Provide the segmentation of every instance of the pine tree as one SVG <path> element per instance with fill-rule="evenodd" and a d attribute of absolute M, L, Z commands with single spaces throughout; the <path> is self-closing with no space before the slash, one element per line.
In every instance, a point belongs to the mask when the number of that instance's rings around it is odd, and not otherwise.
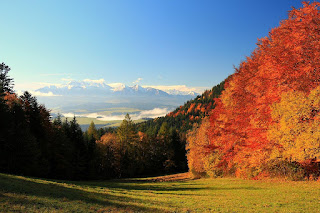
<path fill-rule="evenodd" d="M 132 143 L 135 141 L 136 137 L 136 133 L 135 126 L 132 120 L 131 119 L 130 115 L 127 113 L 125 117 L 125 118 L 120 125 L 117 130 L 117 134 L 120 140 L 120 143 L 124 144 L 128 143 Z"/>
<path fill-rule="evenodd" d="M 137 167 L 137 144 L 137 136 L 135 128 L 135 126 L 129 115 L 130 114 L 126 114 L 125 118 L 120 125 L 117 130 L 117 134 L 119 139 L 119 149 L 121 154 L 120 167 L 121 165 L 120 172 L 120 176 L 131 176 L 134 174 Z"/>
<path fill-rule="evenodd" d="M 90 125 L 87 131 L 87 135 L 89 140 L 91 140 L 91 138 L 96 139 L 94 140 L 98 140 L 98 135 L 97 130 L 93 121 L 91 121 Z"/>
<path fill-rule="evenodd" d="M 3 63 L 1 63 L 0 66 L 0 95 L 4 96 L 4 93 L 12 93 L 13 91 L 13 79 L 8 76 L 8 72 L 11 70 L 9 66 L 8 66 Z"/>

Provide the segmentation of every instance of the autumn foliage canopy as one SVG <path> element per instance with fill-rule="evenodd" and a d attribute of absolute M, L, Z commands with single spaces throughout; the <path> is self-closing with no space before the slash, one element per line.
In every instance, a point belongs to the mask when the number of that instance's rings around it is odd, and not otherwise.
<path fill-rule="evenodd" d="M 291 9 L 288 19 L 281 21 L 280 26 L 271 30 L 268 36 L 258 40 L 257 46 L 250 57 L 246 58 L 227 81 L 225 85 L 225 89 L 220 97 L 215 100 L 216 106 L 212 112 L 209 121 L 204 121 L 200 127 L 193 129 L 188 138 L 189 159 L 189 169 L 203 174 L 205 168 L 209 168 L 206 172 L 217 174 L 234 174 L 238 176 L 256 177 L 270 173 L 270 169 L 280 162 L 295 163 L 301 164 L 306 161 L 315 162 L 319 159 L 320 155 L 320 69 L 320 3 L 303 3 L 303 7 L 299 9 Z M 207 138 L 203 141 L 204 134 L 196 131 L 205 131 Z M 193 154 L 195 147 L 199 150 L 199 155 Z M 194 137 L 201 134 L 202 138 Z M 215 157 L 209 156 L 214 153 Z M 204 157 L 207 161 L 203 162 Z"/>

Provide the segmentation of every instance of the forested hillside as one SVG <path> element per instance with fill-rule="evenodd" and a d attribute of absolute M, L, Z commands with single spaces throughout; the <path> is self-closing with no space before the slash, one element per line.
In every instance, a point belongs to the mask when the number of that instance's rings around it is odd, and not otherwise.
<path fill-rule="evenodd" d="M 315 2 L 310 4 L 305 2 L 301 9 L 292 9 L 287 20 L 282 21 L 279 27 L 272 29 L 267 37 L 260 39 L 252 55 L 240 64 L 235 73 L 225 84 L 225 89 L 220 98 L 216 100 L 216 107 L 211 114 L 209 119 L 204 120 L 200 127 L 194 129 L 188 136 L 189 168 L 196 175 L 203 175 L 218 176 L 231 174 L 242 177 L 257 178 L 265 176 L 285 176 L 296 179 L 319 177 L 320 142 L 320 90 L 319 86 L 320 72 L 320 4 Z"/>
<path fill-rule="evenodd" d="M 178 108 L 164 117 L 161 117 L 137 124 L 134 124 L 129 115 L 127 115 L 120 126 L 115 129 L 111 128 L 95 130 L 94 123 L 89 127 L 87 134 L 91 135 L 92 130 L 96 131 L 96 142 L 100 165 L 99 174 L 105 177 L 123 177 L 145 175 L 150 175 L 179 172 L 183 172 L 187 171 L 186 144 L 186 133 L 195 123 L 199 123 L 214 108 L 214 99 L 220 95 L 223 89 L 224 81 L 210 90 L 205 92 L 200 96 L 193 100 L 188 101 L 186 104 Z"/>
<path fill-rule="evenodd" d="M 2 63 L 0 67 L 0 117 L 2 121 L 0 131 L 0 172 L 61 179 L 101 179 L 150 175 L 187 171 L 187 165 L 185 153 L 185 140 L 176 129 L 169 126 L 164 122 L 155 136 L 139 131 L 128 114 L 118 128 L 96 129 L 93 122 L 86 132 L 82 131 L 75 118 L 70 121 L 66 119 L 62 120 L 60 116 L 52 120 L 49 112 L 44 105 L 40 105 L 35 98 L 28 91 L 19 97 L 13 91 L 13 80 L 9 76 L 10 67 Z"/>
<path fill-rule="evenodd" d="M 171 128 L 173 128 L 183 135 L 185 133 L 192 128 L 195 123 L 200 123 L 203 118 L 209 115 L 209 114 L 215 106 L 215 98 L 218 98 L 224 89 L 224 81 L 219 84 L 215 86 L 210 90 L 206 90 L 203 94 L 198 96 L 194 99 L 187 102 L 183 105 L 179 107 L 165 116 L 161 117 L 142 123 L 137 126 L 139 131 L 148 133 L 150 135 L 156 135 L 160 129 L 162 124 L 165 123 Z"/>

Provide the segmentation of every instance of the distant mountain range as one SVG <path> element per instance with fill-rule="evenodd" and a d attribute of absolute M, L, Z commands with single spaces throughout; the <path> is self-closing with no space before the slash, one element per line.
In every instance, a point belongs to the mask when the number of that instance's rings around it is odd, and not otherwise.
<path fill-rule="evenodd" d="M 101 83 L 82 81 L 72 81 L 64 85 L 57 86 L 53 85 L 44 87 L 36 90 L 37 92 L 46 93 L 51 93 L 57 96 L 75 96 L 73 95 L 80 96 L 87 95 L 102 96 L 115 95 L 128 96 L 126 95 L 133 96 L 162 96 L 166 97 L 171 96 L 190 96 L 190 98 L 199 95 L 194 91 L 181 91 L 173 89 L 166 91 L 166 92 L 161 90 L 150 87 L 141 87 L 140 85 L 128 86 L 120 83 L 114 84 L 109 85 L 103 82 Z"/>
<path fill-rule="evenodd" d="M 181 91 L 174 89 L 170 89 L 165 91 L 150 87 L 143 87 L 139 85 L 130 86 L 120 83 L 108 84 L 101 82 L 85 81 L 71 81 L 63 85 L 54 85 L 46 86 L 35 91 L 35 94 L 40 102 L 45 104 L 49 108 L 53 109 L 52 113 L 72 113 L 76 115 L 85 116 L 89 113 L 97 113 L 102 112 L 106 115 L 105 111 L 111 108 L 113 109 L 122 108 L 123 110 L 108 113 L 108 115 L 122 115 L 129 111 L 137 114 L 137 113 L 150 110 L 161 111 L 160 109 L 167 109 L 167 112 L 183 104 L 187 101 L 194 98 L 199 94 L 194 91 Z M 156 117 L 156 114 L 152 115 L 147 115 L 150 117 Z M 142 113 L 141 116 L 137 115 L 139 118 L 147 113 Z M 165 112 L 162 110 L 161 117 Z"/>

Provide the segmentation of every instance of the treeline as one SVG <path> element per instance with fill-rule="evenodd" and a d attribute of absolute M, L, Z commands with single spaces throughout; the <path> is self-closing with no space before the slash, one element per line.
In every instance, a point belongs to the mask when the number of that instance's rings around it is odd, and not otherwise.
<path fill-rule="evenodd" d="M 39 105 L 36 99 L 30 93 L 26 92 L 19 97 L 13 93 L 12 79 L 8 78 L 9 67 L 2 63 L 0 66 L 0 118 L 1 122 L 0 133 L 0 171 L 22 175 L 29 175 L 43 177 L 70 179 L 84 179 L 92 176 L 91 168 L 93 167 L 93 154 L 94 144 L 84 136 L 76 120 L 69 121 L 63 121 L 59 118 L 51 123 L 49 111 L 43 105 Z"/>
<path fill-rule="evenodd" d="M 48 110 L 37 102 L 37 99 L 27 92 L 19 97 L 13 92 L 13 81 L 8 75 L 10 68 L 2 63 L 0 69 L 0 172 L 51 178 L 79 180 L 88 179 L 100 179 L 162 174 L 183 171 L 187 170 L 185 139 L 180 137 L 176 130 L 163 123 L 156 134 L 150 135 L 138 131 L 137 126 L 133 123 L 128 114 L 118 129 L 109 128 L 97 130 L 92 122 L 86 133 L 82 131 L 75 118 L 71 121 L 63 120 L 59 116 L 52 121 Z"/>
<path fill-rule="evenodd" d="M 319 166 L 320 154 L 320 90 L 319 86 L 320 80 L 320 4 L 316 2 L 310 4 L 305 2 L 302 8 L 290 11 L 288 19 L 281 22 L 280 26 L 271 30 L 268 37 L 259 40 L 257 48 L 253 51 L 252 55 L 242 62 L 236 72 L 225 84 L 225 89 L 220 98 L 216 99 L 216 106 L 209 118 L 204 120 L 201 124 L 188 134 L 188 165 L 193 174 L 199 176 L 203 175 L 216 176 L 234 175 L 239 177 L 256 178 L 275 176 L 284 176 L 293 179 L 318 178 L 320 174 Z"/>

